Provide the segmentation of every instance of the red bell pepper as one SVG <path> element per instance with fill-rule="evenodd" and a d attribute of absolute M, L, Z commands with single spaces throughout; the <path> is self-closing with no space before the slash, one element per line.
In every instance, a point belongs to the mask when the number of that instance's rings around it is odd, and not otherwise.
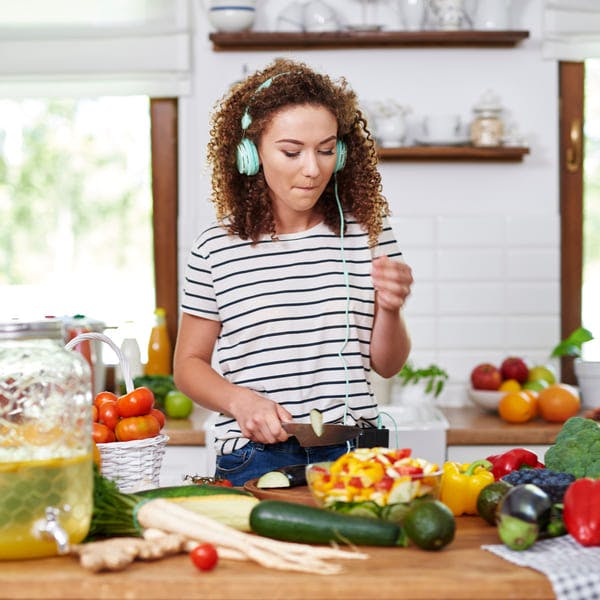
<path fill-rule="evenodd" d="M 573 482 L 566 491 L 563 502 L 564 506 L 563 519 L 568 532 L 576 541 L 585 546 L 600 546 L 600 479 L 582 478 Z"/>
<path fill-rule="evenodd" d="M 543 468 L 544 464 L 539 461 L 537 455 L 533 452 L 524 448 L 514 448 L 502 454 L 486 457 L 492 463 L 492 467 L 491 471 L 494 476 L 495 480 L 499 480 L 505 475 L 513 471 L 524 467 L 535 468 Z"/>

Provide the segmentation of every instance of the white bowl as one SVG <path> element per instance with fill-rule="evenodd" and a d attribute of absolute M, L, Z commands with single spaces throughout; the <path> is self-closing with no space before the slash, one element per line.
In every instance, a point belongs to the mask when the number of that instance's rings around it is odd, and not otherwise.
<path fill-rule="evenodd" d="M 208 14 L 210 22 L 219 32 L 235 32 L 247 30 L 253 25 L 255 18 L 255 10 L 250 7 L 222 6 L 217 6 L 210 9 Z"/>
<path fill-rule="evenodd" d="M 469 390 L 469 397 L 478 406 L 488 411 L 497 411 L 500 399 L 508 392 L 504 391 L 497 391 L 479 390 L 471 388 Z"/>

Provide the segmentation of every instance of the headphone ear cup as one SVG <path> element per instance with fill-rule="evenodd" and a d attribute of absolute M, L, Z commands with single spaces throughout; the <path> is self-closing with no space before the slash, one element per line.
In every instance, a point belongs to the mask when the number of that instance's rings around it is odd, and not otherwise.
<path fill-rule="evenodd" d="M 336 163 L 334 169 L 334 173 L 341 171 L 344 167 L 346 162 L 347 154 L 347 148 L 345 142 L 341 140 L 337 140 L 336 145 Z"/>
<path fill-rule="evenodd" d="M 254 142 L 245 137 L 244 137 L 237 146 L 236 153 L 236 162 L 239 173 L 250 176 L 256 175 L 258 173 L 260 166 L 258 151 Z"/>

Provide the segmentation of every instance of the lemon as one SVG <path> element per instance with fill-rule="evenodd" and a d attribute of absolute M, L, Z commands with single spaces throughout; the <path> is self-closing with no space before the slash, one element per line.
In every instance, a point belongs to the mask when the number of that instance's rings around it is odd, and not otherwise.
<path fill-rule="evenodd" d="M 503 382 L 498 389 L 501 391 L 511 392 L 516 391 L 520 391 L 521 387 L 520 383 L 514 379 L 508 379 Z"/>

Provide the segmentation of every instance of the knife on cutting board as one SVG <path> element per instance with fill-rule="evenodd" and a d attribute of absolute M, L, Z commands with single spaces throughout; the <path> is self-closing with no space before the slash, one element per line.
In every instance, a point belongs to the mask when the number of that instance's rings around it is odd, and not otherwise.
<path fill-rule="evenodd" d="M 308 423 L 282 422 L 282 428 L 290 435 L 295 436 L 302 447 L 325 446 L 330 445 L 341 444 L 349 440 L 354 439 L 362 435 L 362 428 L 356 426 L 352 426 L 337 424 L 322 424 L 322 435 L 317 435 L 312 425 Z"/>

